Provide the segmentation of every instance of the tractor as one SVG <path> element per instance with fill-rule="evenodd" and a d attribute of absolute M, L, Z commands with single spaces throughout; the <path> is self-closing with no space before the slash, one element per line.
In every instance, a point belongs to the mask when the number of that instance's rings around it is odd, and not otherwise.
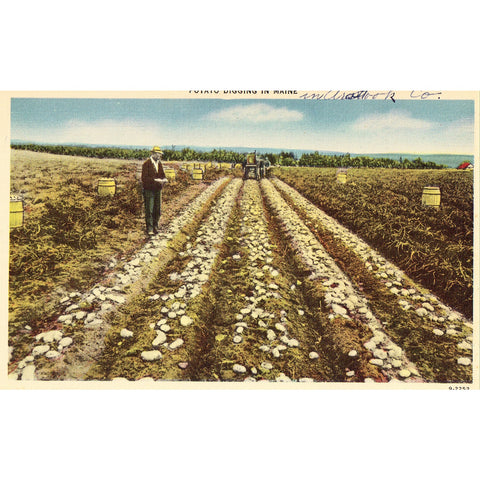
<path fill-rule="evenodd" d="M 265 177 L 270 166 L 270 162 L 266 161 L 261 157 L 257 157 L 256 152 L 252 153 L 247 154 L 243 163 L 244 172 L 243 179 L 245 180 L 253 176 L 257 180 Z"/>

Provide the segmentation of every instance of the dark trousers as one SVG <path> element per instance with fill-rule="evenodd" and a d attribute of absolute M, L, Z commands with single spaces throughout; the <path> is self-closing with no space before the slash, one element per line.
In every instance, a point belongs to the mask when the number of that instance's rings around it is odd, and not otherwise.
<path fill-rule="evenodd" d="M 143 192 L 144 196 L 145 214 L 147 232 L 158 228 L 158 222 L 160 217 L 161 211 L 161 190 L 157 191 L 145 190 Z"/>

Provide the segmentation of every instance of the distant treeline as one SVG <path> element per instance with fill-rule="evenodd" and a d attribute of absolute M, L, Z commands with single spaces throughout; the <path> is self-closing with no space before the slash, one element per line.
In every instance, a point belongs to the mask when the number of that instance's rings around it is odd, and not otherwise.
<path fill-rule="evenodd" d="M 115 147 L 99 147 L 52 145 L 26 144 L 12 144 L 11 147 L 15 149 L 20 149 L 38 152 L 43 152 L 62 155 L 80 156 L 92 158 L 133 159 L 143 159 L 148 158 L 151 154 L 150 149 L 138 149 Z M 231 163 L 241 163 L 245 157 L 244 154 L 226 150 L 215 150 L 207 152 L 198 151 L 188 148 L 181 149 L 183 150 L 164 149 L 164 161 L 213 161 Z"/>
<path fill-rule="evenodd" d="M 430 161 L 425 162 L 419 157 L 414 160 L 404 159 L 395 160 L 388 158 L 374 158 L 366 156 L 359 156 L 351 157 L 348 153 L 344 155 L 334 155 L 322 154 L 317 151 L 312 153 L 304 153 L 298 160 L 292 152 L 284 152 L 279 153 L 264 153 L 260 154 L 273 165 L 286 166 L 333 167 L 359 167 L 413 169 L 441 169 L 447 167 Z M 139 149 L 115 147 L 97 147 L 61 145 L 17 144 L 11 144 L 12 148 L 63 155 L 81 156 L 95 158 L 132 159 L 144 159 L 150 155 L 150 149 Z M 179 150 L 171 149 L 164 149 L 164 161 L 212 161 L 230 163 L 242 163 L 247 152 L 242 153 L 221 149 L 204 152 L 187 148 Z"/>
<path fill-rule="evenodd" d="M 313 167 L 358 167 L 381 168 L 412 169 L 442 169 L 447 167 L 430 161 L 425 162 L 419 157 L 413 160 L 403 159 L 396 160 L 389 158 L 376 158 L 365 156 L 359 156 L 351 157 L 348 153 L 344 155 L 332 155 L 322 154 L 317 151 L 313 153 L 304 153 L 297 162 L 292 152 L 282 158 L 280 164 L 284 166 L 291 166 L 295 165 Z"/>

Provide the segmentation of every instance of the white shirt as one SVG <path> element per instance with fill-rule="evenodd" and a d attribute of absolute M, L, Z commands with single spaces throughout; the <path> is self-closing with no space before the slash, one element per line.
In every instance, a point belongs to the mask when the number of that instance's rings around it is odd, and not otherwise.
<path fill-rule="evenodd" d="M 152 162 L 154 166 L 157 173 L 158 173 L 158 162 L 152 157 L 150 157 L 150 159 Z"/>

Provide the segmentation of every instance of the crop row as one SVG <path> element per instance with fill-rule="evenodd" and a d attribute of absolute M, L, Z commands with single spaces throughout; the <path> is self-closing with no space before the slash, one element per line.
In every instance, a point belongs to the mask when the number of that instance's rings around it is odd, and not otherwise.
<path fill-rule="evenodd" d="M 127 379 L 242 380 L 246 381 L 273 380 L 282 382 L 289 381 L 362 380 L 367 377 L 381 377 L 375 364 L 367 362 L 372 357 L 357 337 L 340 350 L 335 333 L 340 328 L 324 314 L 306 307 L 301 292 L 302 282 L 292 281 L 295 277 L 279 253 L 284 248 L 272 243 L 275 228 L 265 216 L 258 182 L 246 181 L 234 206 L 234 180 L 200 223 L 201 227 L 189 235 L 184 246 L 179 249 L 176 259 L 162 269 L 145 291 L 116 317 L 107 340 L 106 350 L 99 361 L 101 368 L 91 371 L 91 378 L 120 380 Z M 350 325 L 347 330 L 363 334 L 361 325 Z M 215 245 L 222 246 L 217 254 Z"/>
<path fill-rule="evenodd" d="M 358 237 L 280 180 L 244 181 L 230 176 L 213 183 L 207 190 L 188 185 L 176 194 L 184 199 L 163 215 L 159 233 L 124 261 L 110 260 L 102 281 L 86 291 L 69 294 L 62 300 L 60 316 L 31 321 L 27 352 L 20 348 L 15 353 L 16 378 L 63 379 L 173 380 L 308 381 L 468 381 L 471 377 L 472 327 L 468 321 L 411 280 Z M 49 211 L 43 201 L 38 212 Z M 402 197 L 392 190 L 392 197 Z"/>
<path fill-rule="evenodd" d="M 20 192 L 25 199 L 25 221 L 23 226 L 10 230 L 9 327 L 10 343 L 17 346 L 14 358 L 18 360 L 31 349 L 31 334 L 41 333 L 58 315 L 58 302 L 68 293 L 87 290 L 100 281 L 106 281 L 104 275 L 113 271 L 129 260 L 132 254 L 145 244 L 142 197 L 135 164 L 111 160 L 106 166 L 102 161 L 71 158 L 67 160 L 50 155 L 27 152 L 13 152 L 12 157 L 12 191 Z M 187 174 L 179 174 L 176 182 L 168 185 L 163 196 L 162 225 L 177 222 L 182 209 L 207 187 L 211 180 L 199 183 L 192 181 Z M 115 197 L 99 197 L 96 192 L 97 179 L 105 175 L 115 178 L 119 187 Z"/>
<path fill-rule="evenodd" d="M 433 291 L 449 304 L 471 318 L 473 302 L 473 184 L 471 173 L 454 171 L 434 172 L 392 172 L 388 170 L 369 171 L 349 169 L 347 184 L 343 185 L 335 181 L 335 171 L 331 169 L 278 169 L 276 175 L 329 215 L 335 218 L 379 251 L 414 279 Z M 434 184 L 441 188 L 441 208 L 422 207 L 421 200 L 423 186 Z"/>
<path fill-rule="evenodd" d="M 427 380 L 456 381 L 469 379 L 469 366 L 472 362 L 472 324 L 460 314 L 440 302 L 438 298 L 416 284 L 394 265 L 389 262 L 357 236 L 308 201 L 295 190 L 276 178 L 273 182 L 285 198 L 304 220 L 314 234 L 356 286 L 367 297 L 371 310 L 381 322 L 382 329 L 398 343 L 402 346 L 411 359 L 418 363 L 419 369 Z"/>
<path fill-rule="evenodd" d="M 213 266 L 217 259 L 231 211 L 242 182 L 238 179 L 234 179 L 225 187 L 220 195 L 208 208 L 199 213 L 193 223 L 183 231 L 183 238 L 174 249 L 176 254 L 172 261 L 158 270 L 157 274 L 139 295 L 112 320 L 112 328 L 107 339 L 105 352 L 99 360 L 99 366 L 90 373 L 91 378 L 110 379 L 137 379 L 145 376 L 152 377 L 160 376 L 165 379 L 180 379 L 184 370 L 191 364 L 189 353 L 194 356 L 198 356 L 202 337 L 201 310 L 199 306 L 202 302 L 204 286 L 209 280 Z"/>
<path fill-rule="evenodd" d="M 366 300 L 355 288 L 347 277 L 336 264 L 310 230 L 294 211 L 289 206 L 270 182 L 266 181 L 261 183 L 267 199 L 277 216 L 283 219 L 283 226 L 294 247 L 302 257 L 304 262 L 312 271 L 311 278 L 321 283 L 322 287 L 325 306 L 331 311 L 330 316 L 332 320 L 339 316 L 349 320 L 354 319 L 368 325 L 372 332 L 372 338 L 364 345 L 372 352 L 374 364 L 380 367 L 388 364 L 387 373 L 388 378 L 407 378 L 413 375 L 419 376 L 418 370 L 406 357 L 401 348 L 393 342 L 385 333 L 380 321 L 375 316 L 370 309 Z"/>
<path fill-rule="evenodd" d="M 47 339 L 54 332 L 61 333 L 60 338 L 73 334 L 83 327 L 88 329 L 97 328 L 102 325 L 108 312 L 115 310 L 118 306 L 126 303 L 132 294 L 146 284 L 163 257 L 168 258 L 168 245 L 175 241 L 182 231 L 192 220 L 199 211 L 205 208 L 211 200 L 223 187 L 226 179 L 220 179 L 197 196 L 169 223 L 163 226 L 162 231 L 152 240 L 135 253 L 131 259 L 122 265 L 117 265 L 112 272 L 107 274 L 103 283 L 109 286 L 98 284 L 82 294 L 76 292 L 61 299 L 60 314 L 49 327 L 54 329 L 47 332 Z M 45 331 L 35 336 L 36 343 L 29 358 L 29 372 L 37 362 L 33 362 L 38 355 L 47 355 L 49 359 L 58 357 L 61 350 L 53 357 L 55 350 L 50 342 L 45 342 L 44 337 Z M 20 366 L 15 375 L 23 376 L 23 369 L 25 363 L 20 362 Z M 69 344 L 76 343 L 72 340 Z M 75 368 L 79 368 L 78 363 Z"/>

